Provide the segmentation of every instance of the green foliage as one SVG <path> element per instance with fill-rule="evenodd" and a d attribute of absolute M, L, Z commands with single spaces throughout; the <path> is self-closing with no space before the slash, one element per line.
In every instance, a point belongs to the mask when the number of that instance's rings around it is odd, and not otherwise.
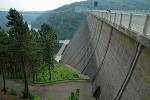
<path fill-rule="evenodd" d="M 149 10 L 150 8 L 149 3 L 150 5 L 150 1 L 149 0 L 96 0 L 97 1 L 98 1 L 98 7 L 96 8 L 99 9 L 106 10 L 107 8 L 117 10 Z M 94 1 L 96 1 L 94 0 L 88 0 L 88 5 L 87 3 L 88 7 L 88 8 L 92 9 L 96 9 L 93 5 L 94 5 Z"/>
<path fill-rule="evenodd" d="M 84 14 L 81 12 L 68 11 L 64 11 L 60 13 L 52 13 L 49 17 L 48 21 L 52 26 L 56 32 L 58 37 L 58 39 L 62 39 L 71 38 L 73 37 L 73 35 L 77 29 L 77 28 L 80 24 L 84 17 Z"/>
<path fill-rule="evenodd" d="M 17 96 L 18 94 L 15 90 L 11 89 L 10 92 L 11 95 L 13 95 Z"/>
<path fill-rule="evenodd" d="M 150 5 L 150 0 L 97 0 L 95 1 L 98 1 L 98 6 L 96 7 L 94 7 L 94 2 L 95 0 L 86 0 L 88 1 L 84 1 L 72 3 L 68 5 L 64 5 L 64 6 L 58 8 L 51 11 L 45 12 L 47 13 L 42 14 L 39 16 L 29 24 L 33 25 L 32 26 L 36 28 L 40 28 L 41 25 L 46 22 L 46 23 L 50 23 L 57 35 L 59 40 L 62 39 L 71 38 L 77 29 L 77 28 L 80 24 L 84 17 L 84 12 L 80 12 L 83 10 L 83 11 L 88 10 L 98 9 L 99 10 L 105 10 L 108 8 L 112 10 L 149 10 L 150 8 L 149 3 Z"/>
<path fill-rule="evenodd" d="M 49 96 L 48 100 L 52 100 Z"/>
<path fill-rule="evenodd" d="M 48 67 L 49 73 L 49 80 L 51 80 L 51 70 L 53 69 L 54 65 L 54 48 L 55 42 L 57 38 L 57 37 L 51 26 L 48 24 L 45 23 L 41 25 L 41 29 L 39 30 L 40 38 L 39 37 L 40 41 L 40 45 L 42 48 L 41 53 L 42 51 L 43 56 L 42 54 L 43 60 L 43 64 Z"/>
<path fill-rule="evenodd" d="M 36 95 L 29 91 L 29 100 L 40 100 L 40 98 Z"/>
<path fill-rule="evenodd" d="M 71 94 L 64 100 L 79 100 L 79 95 L 80 89 L 76 89 L 76 92 L 71 92 Z"/>
<path fill-rule="evenodd" d="M 2 28 L 5 32 L 10 30 L 8 29 L 10 28 L 6 27 L 6 25 L 8 21 L 6 17 L 8 13 L 8 11 L 0 11 L 0 26 L 2 26 Z M 24 22 L 26 22 L 24 21 L 30 22 L 40 15 L 41 14 L 23 14 L 24 20 L 23 18 Z"/>
<path fill-rule="evenodd" d="M 27 99 L 32 100 L 40 100 L 40 99 L 37 95 L 33 94 L 30 90 L 29 93 L 29 98 Z M 24 99 L 27 94 L 27 89 L 25 88 L 20 92 L 23 94 L 23 97 Z"/>
<path fill-rule="evenodd" d="M 78 79 L 79 77 L 77 73 L 76 73 L 71 69 L 64 65 L 59 63 L 55 63 L 55 66 L 52 73 L 53 74 L 53 78 L 51 79 L 56 80 L 60 80 L 63 79 L 61 80 L 66 79 Z"/>
<path fill-rule="evenodd" d="M 61 80 L 74 79 L 79 79 L 79 78 L 78 74 L 73 71 L 73 70 L 69 68 L 65 65 L 58 63 L 54 63 L 54 69 L 52 71 L 52 77 L 51 81 Z M 42 68 L 41 73 L 39 73 L 37 81 L 40 82 L 49 82 L 49 73 L 47 69 L 45 69 L 47 68 L 43 69 Z"/>
<path fill-rule="evenodd" d="M 46 12 L 48 13 L 43 14 L 38 17 L 33 21 L 31 23 L 32 26 L 37 28 L 41 27 L 39 26 L 46 22 L 49 23 L 50 23 L 51 27 L 52 26 L 58 37 L 58 39 L 60 39 L 71 38 L 79 25 L 83 19 L 84 15 L 84 14 L 80 12 L 79 14 L 79 12 L 69 11 L 61 11 L 59 12 L 58 10 L 58 13 L 50 12 Z M 47 14 L 47 16 L 44 15 Z"/>
<path fill-rule="evenodd" d="M 27 70 L 26 72 L 27 65 L 25 64 L 30 64 L 30 61 L 32 56 L 31 56 L 33 52 L 30 52 L 31 49 L 32 51 L 32 47 L 30 47 L 30 35 L 28 26 L 27 22 L 25 22 L 23 21 L 23 17 L 17 10 L 10 8 L 10 9 L 7 16 L 6 16 L 8 20 L 7 25 L 7 26 L 11 28 L 10 29 L 8 33 L 12 41 L 11 46 L 10 51 L 14 51 L 10 54 L 16 57 L 12 57 L 16 59 L 15 63 L 21 64 L 20 65 L 23 70 L 22 70 L 24 75 L 25 85 L 25 86 L 27 90 L 26 92 L 27 92 L 25 97 L 28 98 L 28 83 Z"/>
<path fill-rule="evenodd" d="M 25 96 L 29 94 L 27 94 L 27 89 L 25 88 L 20 92 L 23 94 L 23 98 L 27 97 Z"/>
<path fill-rule="evenodd" d="M 1 87 L 2 92 L 4 92 L 4 86 Z M 10 87 L 6 87 L 6 92 L 8 92 L 9 88 Z"/>

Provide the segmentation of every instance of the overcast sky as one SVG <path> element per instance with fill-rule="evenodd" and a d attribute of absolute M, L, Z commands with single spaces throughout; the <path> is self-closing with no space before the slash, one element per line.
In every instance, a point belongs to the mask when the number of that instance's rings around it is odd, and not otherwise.
<path fill-rule="evenodd" d="M 0 0 L 0 10 L 3 8 L 7 9 L 14 8 L 17 10 L 26 11 L 39 11 L 52 10 L 59 7 L 63 6 L 63 5 L 72 3 L 80 1 L 87 1 L 85 0 Z"/>

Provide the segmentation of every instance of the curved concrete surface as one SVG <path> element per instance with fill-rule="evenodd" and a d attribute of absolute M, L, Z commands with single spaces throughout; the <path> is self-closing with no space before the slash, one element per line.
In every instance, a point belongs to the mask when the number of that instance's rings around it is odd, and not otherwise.
<path fill-rule="evenodd" d="M 150 38 L 143 35 L 137 33 L 132 30 L 127 29 L 114 23 L 111 23 L 106 20 L 97 17 L 87 12 L 86 18 L 78 29 L 73 39 L 71 40 L 62 57 L 61 62 L 70 66 L 71 66 L 84 74 L 89 76 L 92 81 L 92 90 L 93 96 L 99 100 L 150 100 L 150 73 L 149 75 L 150 69 Z"/>

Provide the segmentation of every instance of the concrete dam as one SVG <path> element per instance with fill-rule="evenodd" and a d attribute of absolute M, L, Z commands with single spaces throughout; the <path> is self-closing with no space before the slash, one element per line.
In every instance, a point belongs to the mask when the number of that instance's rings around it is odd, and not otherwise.
<path fill-rule="evenodd" d="M 83 74 L 88 76 L 91 80 L 92 88 L 93 100 L 150 100 L 150 35 L 149 37 L 150 29 L 150 18 L 149 14 L 145 15 L 144 18 L 141 14 L 140 16 L 132 14 L 122 14 L 102 12 L 97 13 L 96 11 L 88 11 L 85 18 L 78 28 L 63 54 L 60 62 L 68 65 L 74 68 L 79 71 Z M 143 21 L 141 20 L 143 17 Z"/>

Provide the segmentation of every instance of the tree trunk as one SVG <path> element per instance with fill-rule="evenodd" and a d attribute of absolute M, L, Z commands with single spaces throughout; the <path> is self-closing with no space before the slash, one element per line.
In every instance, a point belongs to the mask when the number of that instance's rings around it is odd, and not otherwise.
<path fill-rule="evenodd" d="M 3 86 L 4 90 L 3 92 L 4 92 L 5 95 L 6 93 L 6 87 L 5 78 L 4 67 L 2 63 L 2 61 L 1 61 L 2 73 L 3 77 L 4 87 Z"/>
<path fill-rule="evenodd" d="M 49 63 L 48 65 L 49 69 L 49 73 L 50 77 L 49 78 L 49 82 L 51 79 L 51 69 Z"/>
<path fill-rule="evenodd" d="M 34 83 L 35 79 L 35 72 L 33 70 L 33 77 L 32 78 L 34 79 L 32 79 Z"/>
<path fill-rule="evenodd" d="M 19 77 L 17 72 L 17 68 L 15 64 L 14 68 L 15 66 L 15 75 L 17 79 Z"/>
<path fill-rule="evenodd" d="M 23 71 L 25 83 L 25 87 L 23 88 L 27 91 L 26 92 L 24 96 L 26 100 L 29 96 L 29 91 L 28 84 L 27 71 L 26 70 L 24 58 L 22 52 L 21 54 L 21 59 Z"/>
<path fill-rule="evenodd" d="M 37 70 L 35 74 L 36 74 L 36 79 L 35 79 L 37 82 L 37 75 L 38 77 Z"/>

